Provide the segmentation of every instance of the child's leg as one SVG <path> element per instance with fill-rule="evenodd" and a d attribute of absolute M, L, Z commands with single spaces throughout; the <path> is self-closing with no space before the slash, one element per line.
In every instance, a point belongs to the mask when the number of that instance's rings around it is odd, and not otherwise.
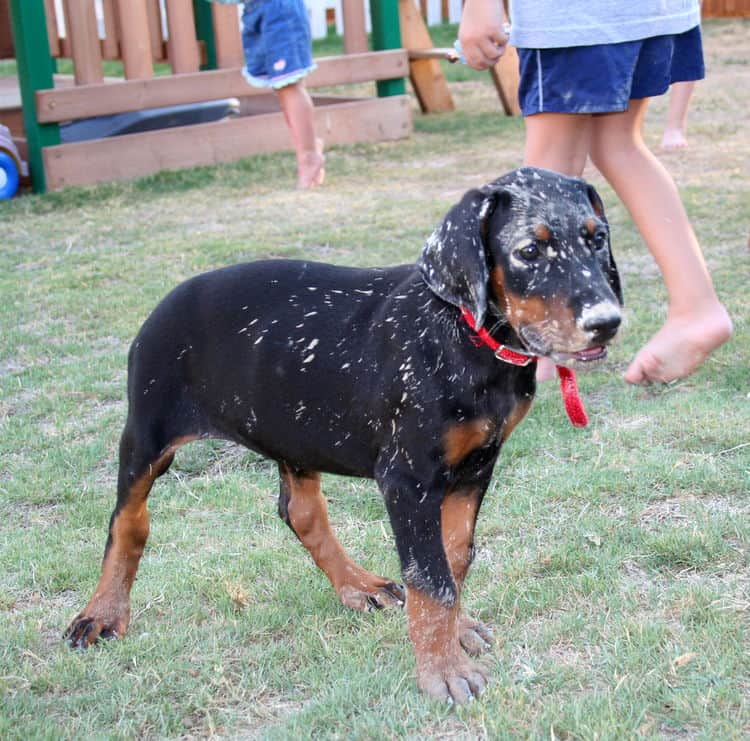
<path fill-rule="evenodd" d="M 584 114 L 542 113 L 525 117 L 526 137 L 524 159 L 524 165 L 553 170 L 569 176 L 580 176 L 585 166 L 590 148 L 591 128 L 591 116 Z M 542 358 L 537 363 L 536 381 L 544 381 L 552 379 L 555 375 L 554 363 L 550 359 Z"/>
<path fill-rule="evenodd" d="M 694 81 L 673 83 L 670 90 L 669 104 L 665 127 L 660 146 L 665 149 L 674 149 L 686 147 L 688 143 L 686 138 L 689 104 L 695 85 Z"/>
<path fill-rule="evenodd" d="M 315 137 L 314 120 L 314 109 L 311 99 L 302 81 L 282 87 L 276 90 L 282 110 L 291 132 L 295 148 L 298 168 L 298 187 L 307 188 L 322 184 L 324 176 L 324 157 L 322 151 L 322 142 Z"/>
<path fill-rule="evenodd" d="M 631 100 L 626 112 L 600 115 L 593 119 L 591 156 L 594 163 L 615 190 L 629 211 L 661 271 L 670 298 L 666 323 L 633 360 L 625 375 L 627 382 L 669 381 L 689 375 L 703 362 L 710 353 L 728 339 L 732 330 L 731 320 L 716 295 L 699 246 L 672 178 L 644 144 L 641 135 L 642 120 L 647 106 L 647 99 Z"/>
<path fill-rule="evenodd" d="M 542 113 L 525 117 L 526 138 L 525 142 L 524 165 L 552 170 L 570 176 L 579 177 L 583 172 L 590 148 L 591 136 L 591 116 L 586 114 Z"/>

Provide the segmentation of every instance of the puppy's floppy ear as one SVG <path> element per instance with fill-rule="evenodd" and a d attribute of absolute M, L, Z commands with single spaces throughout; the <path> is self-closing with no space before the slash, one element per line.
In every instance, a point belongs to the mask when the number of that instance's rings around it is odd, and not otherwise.
<path fill-rule="evenodd" d="M 487 310 L 489 273 L 485 245 L 486 224 L 496 205 L 497 193 L 491 191 L 474 189 L 467 192 L 459 203 L 452 207 L 442 222 L 427 240 L 418 263 L 425 282 L 438 297 L 459 308 L 464 307 L 471 312 L 478 327 L 482 325 Z"/>
<path fill-rule="evenodd" d="M 607 240 L 608 256 L 607 278 L 610 285 L 621 306 L 624 305 L 623 295 L 618 270 L 612 253 L 609 235 Z M 596 190 L 590 185 L 586 183 L 586 188 L 589 201 L 594 211 L 597 215 L 607 226 L 609 234 L 609 224 L 605 214 L 603 204 Z"/>

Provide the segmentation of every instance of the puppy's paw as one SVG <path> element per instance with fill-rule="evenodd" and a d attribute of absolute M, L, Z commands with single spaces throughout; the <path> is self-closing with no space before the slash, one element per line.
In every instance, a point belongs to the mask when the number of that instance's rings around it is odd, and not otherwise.
<path fill-rule="evenodd" d="M 424 692 L 433 698 L 456 704 L 465 704 L 477 698 L 485 688 L 487 684 L 487 671 L 481 664 L 472 661 L 460 651 L 460 655 L 450 658 L 441 656 L 418 667 L 417 674 L 418 685 Z"/>
<path fill-rule="evenodd" d="M 106 622 L 102 619 L 87 616 L 82 613 L 74 619 L 63 634 L 63 638 L 72 649 L 85 649 L 94 644 L 100 639 L 109 640 L 119 638 L 126 631 L 121 626 L 118 630 L 118 621 L 112 621 Z"/>
<path fill-rule="evenodd" d="M 480 622 L 471 618 L 465 614 L 461 614 L 459 621 L 459 640 L 462 647 L 470 656 L 478 656 L 487 652 L 491 647 L 494 640 L 493 636 L 490 630 L 487 626 Z"/>

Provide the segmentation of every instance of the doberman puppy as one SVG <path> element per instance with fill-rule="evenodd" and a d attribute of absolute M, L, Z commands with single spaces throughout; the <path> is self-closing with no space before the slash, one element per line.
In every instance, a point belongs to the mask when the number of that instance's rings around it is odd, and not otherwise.
<path fill-rule="evenodd" d="M 620 322 L 622 298 L 617 270 L 610 251 L 608 226 L 599 196 L 587 182 L 525 167 L 464 195 L 427 241 L 418 263 L 388 268 L 356 269 L 302 261 L 269 260 L 237 265 L 194 277 L 174 289 L 146 320 L 130 350 L 128 366 L 128 416 L 121 439 L 117 502 L 111 518 L 100 581 L 89 603 L 64 634 L 73 647 L 87 647 L 98 639 L 122 637 L 129 625 L 131 588 L 150 528 L 146 500 L 155 480 L 169 468 L 178 447 L 192 440 L 213 436 L 234 441 L 277 461 L 280 475 L 279 513 L 330 580 L 342 603 L 360 611 L 405 603 L 419 686 L 431 696 L 463 703 L 479 693 L 487 683 L 485 669 L 468 656 L 486 651 L 492 635 L 460 610 L 460 594 L 472 558 L 475 521 L 501 446 L 529 409 L 535 390 L 535 355 L 573 366 L 590 365 L 603 358 Z M 320 484 L 320 472 L 375 478 L 382 492 L 396 541 L 405 587 L 364 570 L 350 559 L 330 528 Z M 461 310 L 501 343 L 525 357 L 523 366 L 504 362 L 476 340 Z"/>

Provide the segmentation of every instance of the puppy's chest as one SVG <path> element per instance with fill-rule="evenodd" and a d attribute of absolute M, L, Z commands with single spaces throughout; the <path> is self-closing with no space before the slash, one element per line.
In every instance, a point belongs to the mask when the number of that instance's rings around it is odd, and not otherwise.
<path fill-rule="evenodd" d="M 525 394 L 517 395 L 511 391 L 498 398 L 489 395 L 480 402 L 448 415 L 443 424 L 442 441 L 445 462 L 450 466 L 456 466 L 465 460 L 471 453 L 483 449 L 493 448 L 498 449 L 527 414 L 531 406 L 533 394 Z"/>

